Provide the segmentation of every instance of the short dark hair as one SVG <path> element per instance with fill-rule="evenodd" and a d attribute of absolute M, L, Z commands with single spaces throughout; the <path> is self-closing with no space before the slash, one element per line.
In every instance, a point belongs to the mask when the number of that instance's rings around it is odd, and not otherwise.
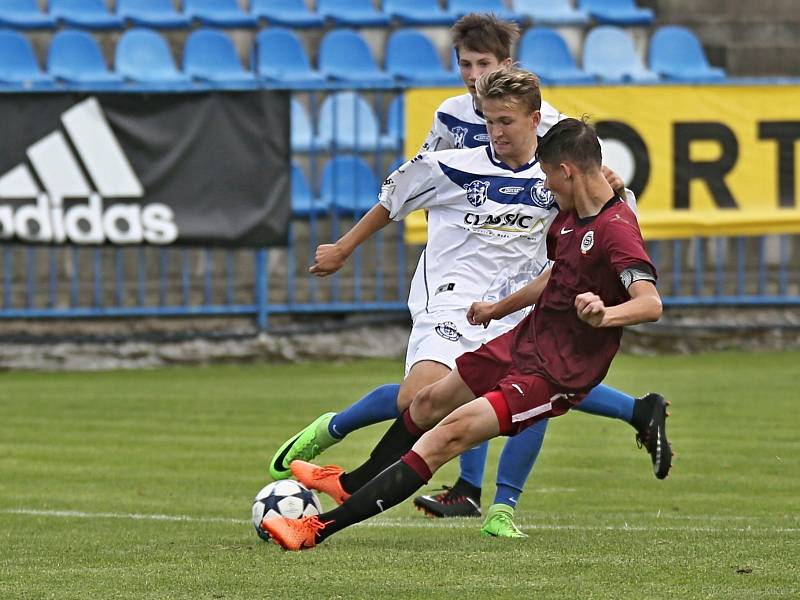
<path fill-rule="evenodd" d="M 479 98 L 483 101 L 490 99 L 506 100 L 510 97 L 523 106 L 529 114 L 541 109 L 541 95 L 539 78 L 534 74 L 517 66 L 509 66 L 494 71 L 488 72 L 481 76 L 476 83 L 476 90 Z"/>
<path fill-rule="evenodd" d="M 565 162 L 571 162 L 575 164 L 582 170 L 589 170 L 600 169 L 602 162 L 602 153 L 596 131 L 584 115 L 583 119 L 567 118 L 554 125 L 538 143 L 537 156 L 540 161 L 553 166 Z"/>
<path fill-rule="evenodd" d="M 492 54 L 500 61 L 510 58 L 512 45 L 516 42 L 520 35 L 520 27 L 515 23 L 503 20 L 490 13 L 469 13 L 458 20 L 451 29 L 453 45 L 458 55 L 461 48 L 475 52 Z"/>

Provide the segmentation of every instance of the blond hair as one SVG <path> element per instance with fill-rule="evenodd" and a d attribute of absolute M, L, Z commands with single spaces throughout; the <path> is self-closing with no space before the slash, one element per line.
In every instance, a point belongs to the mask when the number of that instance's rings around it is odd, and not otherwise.
<path fill-rule="evenodd" d="M 486 73 L 480 77 L 476 83 L 476 90 L 481 102 L 491 99 L 505 100 L 511 98 L 515 104 L 519 104 L 525 107 L 529 114 L 541 108 L 541 94 L 539 80 L 535 74 L 516 66 L 510 66 Z"/>

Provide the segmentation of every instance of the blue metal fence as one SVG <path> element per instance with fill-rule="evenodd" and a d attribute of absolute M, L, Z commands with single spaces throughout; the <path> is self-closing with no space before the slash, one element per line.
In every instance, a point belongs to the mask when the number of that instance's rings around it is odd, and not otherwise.
<path fill-rule="evenodd" d="M 267 328 L 270 315 L 404 310 L 408 286 L 421 249 L 404 244 L 402 224 L 389 226 L 357 250 L 345 267 L 333 277 L 318 279 L 307 273 L 317 244 L 332 242 L 357 221 L 375 200 L 379 182 L 402 157 L 402 106 L 398 90 L 361 90 L 358 97 L 347 91 L 300 91 L 294 97 L 296 109 L 308 111 L 309 131 L 298 131 L 293 121 L 295 171 L 298 175 L 293 186 L 293 211 L 288 248 L 247 250 L 208 248 L 33 246 L 18 244 L 0 244 L 0 319 L 36 318 L 251 315 L 261 328 Z M 762 305 L 800 305 L 800 236 L 781 235 L 764 237 L 702 238 L 650 242 L 649 248 L 660 273 L 660 289 L 667 306 Z"/>
<path fill-rule="evenodd" d="M 92 248 L 3 245 L 0 250 L 3 273 L 0 318 L 133 317 L 144 316 L 250 315 L 265 329 L 270 315 L 404 310 L 407 287 L 420 249 L 404 245 L 400 225 L 369 242 L 346 268 L 333 277 L 319 280 L 306 273 L 312 246 L 319 240 L 304 236 L 285 249 L 229 250 L 206 248 Z M 800 278 L 795 267 L 800 250 L 797 236 L 766 237 L 711 238 L 650 242 L 650 250 L 660 272 L 660 287 L 666 306 L 763 305 L 800 305 Z M 295 222 L 293 228 L 309 225 Z"/>

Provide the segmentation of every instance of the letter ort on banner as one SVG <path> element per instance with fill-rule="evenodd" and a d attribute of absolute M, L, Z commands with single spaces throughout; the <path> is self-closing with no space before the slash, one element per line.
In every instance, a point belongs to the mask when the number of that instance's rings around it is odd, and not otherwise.
<path fill-rule="evenodd" d="M 288 95 L 261 91 L 230 94 L 126 94 L 83 96 L 72 94 L 26 94 L 0 95 L 0 126 L 5 133 L 5 150 L 0 157 L 0 240 L 38 243 L 266 246 L 285 244 L 290 213 L 289 187 Z"/>

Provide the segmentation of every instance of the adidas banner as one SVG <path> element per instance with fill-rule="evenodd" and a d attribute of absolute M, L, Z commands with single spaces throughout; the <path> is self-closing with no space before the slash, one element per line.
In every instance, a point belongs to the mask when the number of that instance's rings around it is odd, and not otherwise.
<path fill-rule="evenodd" d="M 0 94 L 0 130 L 3 144 L 0 153 L 0 242 L 72 244 L 114 244 L 265 246 L 285 245 L 291 211 L 290 194 L 289 96 L 284 92 L 267 91 L 183 94 Z"/>

